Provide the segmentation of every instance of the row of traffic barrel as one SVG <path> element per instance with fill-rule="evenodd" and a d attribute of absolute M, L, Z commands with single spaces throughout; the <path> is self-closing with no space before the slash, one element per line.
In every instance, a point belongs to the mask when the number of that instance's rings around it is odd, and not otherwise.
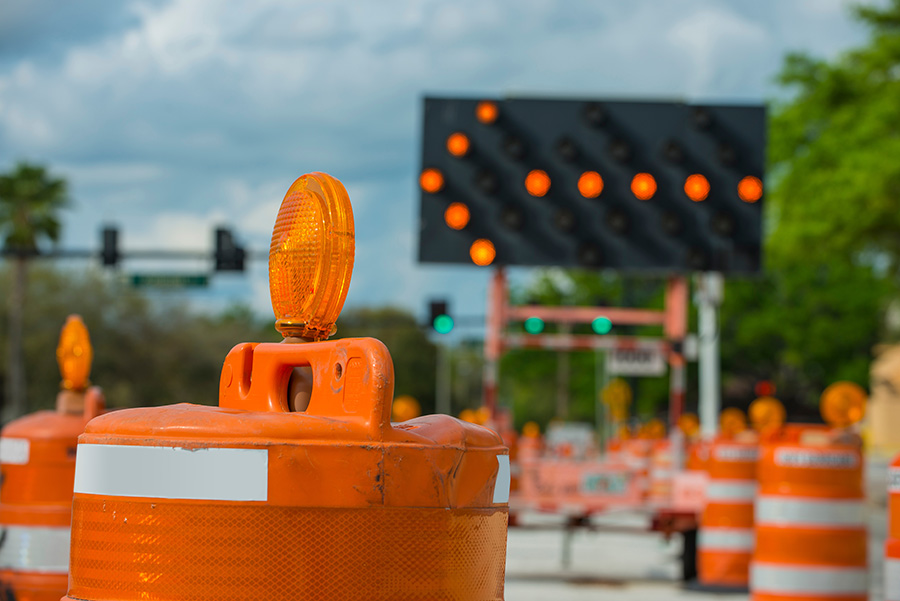
<path fill-rule="evenodd" d="M 780 423 L 783 409 L 773 410 L 774 399 L 761 399 L 757 406 L 751 405 L 749 414 L 766 413 L 770 417 L 755 431 L 745 430 L 697 444 L 705 458 L 701 465 L 708 475 L 705 506 L 701 514 L 698 537 L 697 580 L 700 588 L 713 590 L 748 589 L 755 601 L 824 600 L 861 601 L 868 598 L 867 538 L 862 441 L 848 426 L 862 417 L 862 402 L 841 400 L 844 395 L 865 399 L 863 393 L 844 382 L 823 394 L 823 412 L 830 425 Z M 848 410 L 835 418 L 833 404 L 844 403 Z"/>
<path fill-rule="evenodd" d="M 223 360 L 217 405 L 184 404 L 105 411 L 101 391 L 88 385 L 92 350 L 84 323 L 73 317 L 64 328 L 57 354 L 64 380 L 55 411 L 43 411 L 9 422 L 0 435 L 0 600 L 32 601 L 217 601 L 224 598 L 251 601 L 393 601 L 397 599 L 503 601 L 510 474 L 509 451 L 494 431 L 444 415 L 429 415 L 394 424 L 391 420 L 394 378 L 392 359 L 384 344 L 368 337 L 330 340 L 349 285 L 354 253 L 354 229 L 349 197 L 339 181 L 324 173 L 310 173 L 296 180 L 285 196 L 276 219 L 269 256 L 270 292 L 282 343 L 238 343 Z"/>

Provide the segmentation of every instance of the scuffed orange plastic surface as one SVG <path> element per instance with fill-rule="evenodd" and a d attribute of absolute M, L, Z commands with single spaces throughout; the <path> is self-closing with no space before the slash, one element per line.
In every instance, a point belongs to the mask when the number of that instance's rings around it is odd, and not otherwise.
<path fill-rule="evenodd" d="M 374 507 L 363 509 L 275 507 L 257 504 L 218 504 L 76 497 L 75 501 L 71 563 L 73 575 L 69 599 L 132 601 L 219 601 L 223 599 L 254 601 L 285 599 L 308 601 L 498 601 L 503 599 L 507 509 L 444 509 Z"/>

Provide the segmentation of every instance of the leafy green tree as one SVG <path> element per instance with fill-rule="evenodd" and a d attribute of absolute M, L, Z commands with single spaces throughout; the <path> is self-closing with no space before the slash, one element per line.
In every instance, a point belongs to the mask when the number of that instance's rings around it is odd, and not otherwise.
<path fill-rule="evenodd" d="M 47 240 L 54 242 L 59 239 L 61 228 L 59 213 L 68 203 L 67 188 L 65 180 L 51 176 L 44 167 L 21 162 L 10 172 L 0 175 L 0 234 L 3 238 L 4 250 L 12 255 L 13 265 L 13 274 L 8 302 L 8 333 L 6 395 L 4 411 L 6 418 L 21 415 L 24 411 L 26 400 L 25 364 L 23 359 L 23 328 L 27 281 L 27 267 L 29 258 L 36 254 L 40 242 Z"/>
<path fill-rule="evenodd" d="M 814 248 L 816 261 L 837 260 L 865 261 L 900 276 L 900 163 L 896 159 L 900 151 L 900 0 L 891 0 L 880 7 L 855 7 L 853 15 L 870 28 L 872 35 L 869 43 L 828 62 L 803 54 L 788 55 L 778 81 L 792 94 L 776 105 L 770 126 L 771 193 L 766 197 L 774 226 L 767 250 L 788 260 L 810 260 L 809 250 Z"/>

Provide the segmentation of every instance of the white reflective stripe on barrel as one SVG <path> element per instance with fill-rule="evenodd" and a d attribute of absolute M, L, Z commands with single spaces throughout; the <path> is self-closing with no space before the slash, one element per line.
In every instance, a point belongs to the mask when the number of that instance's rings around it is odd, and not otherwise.
<path fill-rule="evenodd" d="M 884 563 L 884 601 L 900 601 L 900 559 L 896 559 L 887 557 Z"/>
<path fill-rule="evenodd" d="M 89 444 L 80 443 L 77 450 L 74 486 L 74 493 L 110 496 L 232 501 L 267 501 L 268 485 L 268 450 L 264 448 L 183 447 Z"/>
<path fill-rule="evenodd" d="M 755 539 L 753 529 L 729 528 L 713 528 L 701 526 L 698 535 L 698 549 L 703 550 L 748 551 L 752 551 Z"/>
<path fill-rule="evenodd" d="M 70 527 L 50 527 L 4 526 L 0 535 L 0 569 L 10 569 L 26 571 L 68 573 Z"/>
<path fill-rule="evenodd" d="M 814 526 L 818 525 L 830 527 L 862 527 L 865 523 L 863 502 L 856 500 L 825 500 L 805 498 L 793 498 L 761 495 L 757 498 L 755 508 L 755 521 L 757 525 Z"/>
<path fill-rule="evenodd" d="M 867 568 L 843 568 L 831 566 L 813 567 L 803 567 L 791 565 L 752 562 L 750 572 L 750 589 L 758 594 L 812 594 L 824 596 L 836 596 L 867 593 Z"/>
<path fill-rule="evenodd" d="M 754 499 L 757 489 L 757 482 L 750 480 L 723 480 L 713 479 L 708 482 L 706 493 L 707 501 L 720 502 L 734 502 L 739 503 L 744 502 L 749 503 Z"/>

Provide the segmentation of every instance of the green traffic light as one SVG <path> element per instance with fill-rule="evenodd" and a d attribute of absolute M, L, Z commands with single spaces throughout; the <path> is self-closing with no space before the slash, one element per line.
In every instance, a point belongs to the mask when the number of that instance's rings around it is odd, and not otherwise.
<path fill-rule="evenodd" d="M 543 320 L 537 317 L 530 317 L 525 320 L 524 324 L 524 328 L 526 332 L 533 335 L 539 334 L 544 331 L 545 324 Z"/>
<path fill-rule="evenodd" d="M 448 334 L 454 327 L 454 321 L 449 315 L 443 314 L 434 318 L 433 325 L 433 329 L 440 334 Z"/>
<path fill-rule="evenodd" d="M 612 323 L 610 319 L 606 317 L 601 316 L 593 319 L 591 326 L 593 331 L 597 334 L 607 334 L 611 331 L 612 327 Z"/>

